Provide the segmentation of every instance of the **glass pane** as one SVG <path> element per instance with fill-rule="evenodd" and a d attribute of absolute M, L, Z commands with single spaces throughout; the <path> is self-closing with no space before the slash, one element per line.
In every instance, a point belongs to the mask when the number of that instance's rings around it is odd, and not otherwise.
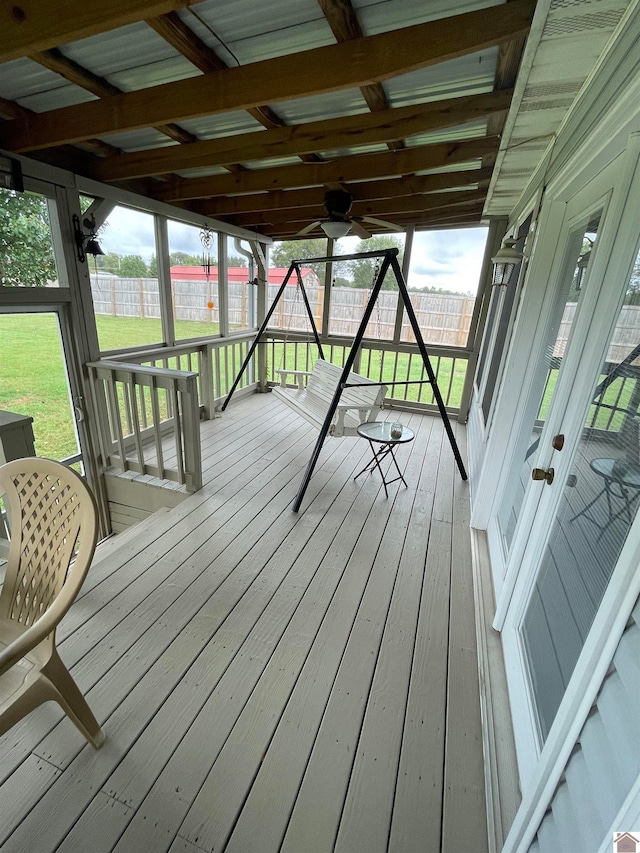
<path fill-rule="evenodd" d="M 437 344 L 445 346 L 466 346 L 478 288 L 488 229 L 484 228 L 473 228 L 418 232 L 414 236 L 407 285 L 423 338 L 426 344 Z M 400 340 L 414 343 L 415 337 L 405 312 Z"/>
<path fill-rule="evenodd" d="M 572 468 L 542 561 L 534 591 L 521 627 L 542 740 L 548 734 L 638 508 L 640 493 L 640 305 L 636 304 L 640 279 L 640 259 L 639 255 L 597 382 Z"/>
<path fill-rule="evenodd" d="M 508 348 L 508 341 L 516 309 L 516 296 L 519 291 L 522 262 L 516 265 L 507 286 L 493 287 L 488 318 L 477 370 L 477 384 L 480 388 L 486 369 L 487 375 L 481 403 L 485 424 L 488 422 L 491 406 L 503 361 L 502 357 Z M 531 214 L 519 228 L 515 249 L 524 253 L 525 244 L 532 220 Z"/>
<path fill-rule="evenodd" d="M 58 319 L 53 313 L 30 313 L 26 314 L 0 314 L 0 339 L 2 343 L 2 358 L 0 362 L 0 409 L 32 417 L 36 455 L 61 460 L 76 455 L 79 451 Z"/>
<path fill-rule="evenodd" d="M 229 327 L 230 331 L 250 329 L 256 327 L 256 300 L 257 288 L 251 283 L 256 274 L 253 269 L 249 269 L 248 258 L 236 250 L 234 238 L 226 237 L 227 245 L 228 311 Z"/>
<path fill-rule="evenodd" d="M 509 485 L 499 511 L 498 519 L 507 550 L 511 545 L 527 487 L 530 481 L 534 457 L 538 447 L 540 437 L 551 403 L 558 375 L 568 343 L 573 323 L 586 285 L 601 216 L 600 212 L 591 216 L 587 224 L 570 233 L 565 255 L 556 301 L 547 332 L 546 344 L 542 348 L 528 404 L 530 415 L 530 432 L 523 434 L 518 455 L 518 470 L 509 476 Z"/>
<path fill-rule="evenodd" d="M 153 215 L 116 205 L 105 224 L 99 229 L 98 240 L 105 254 L 89 259 L 91 280 L 100 350 L 105 351 L 161 343 L 163 339 L 160 311 Z"/>
<path fill-rule="evenodd" d="M 20 193 L 0 188 L 0 285 L 7 287 L 58 287 L 58 277 L 54 257 L 49 215 L 48 200 L 43 196 L 30 192 Z"/>
<path fill-rule="evenodd" d="M 378 274 L 381 258 L 358 259 L 334 265 L 329 320 L 329 333 L 352 338 L 356 335 Z M 385 277 L 382 288 L 365 332 L 365 337 L 377 340 L 392 340 L 395 330 L 399 292 L 394 274 L 390 268 Z M 402 265 L 405 235 L 399 235 L 374 237 L 364 240 L 345 238 L 339 241 L 340 254 L 370 252 L 394 247 L 399 249 L 398 261 Z"/>
<path fill-rule="evenodd" d="M 294 241 L 284 241 L 276 243 L 270 252 L 269 279 L 266 309 L 270 308 L 289 269 L 292 260 L 302 260 L 308 257 L 326 257 L 327 245 L 326 238 Z M 269 322 L 269 327 L 286 331 L 299 331 L 311 333 L 311 328 L 303 301 L 297 285 L 296 277 L 294 273 Z M 322 315 L 324 300 L 324 286 L 325 264 L 301 264 L 301 277 L 311 305 L 315 323 L 319 332 L 322 326 Z"/>
<path fill-rule="evenodd" d="M 218 261 L 218 233 L 174 221 L 168 221 L 168 230 L 171 282 L 176 341 L 219 334 Z"/>

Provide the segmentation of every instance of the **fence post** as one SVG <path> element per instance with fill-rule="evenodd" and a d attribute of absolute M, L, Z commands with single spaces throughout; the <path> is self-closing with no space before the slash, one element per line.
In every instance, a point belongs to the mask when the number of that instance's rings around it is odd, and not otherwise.
<path fill-rule="evenodd" d="M 117 316 L 116 302 L 115 291 L 115 285 L 114 278 L 110 276 L 109 280 L 110 290 L 111 314 L 113 316 Z"/>
<path fill-rule="evenodd" d="M 138 278 L 137 280 L 138 298 L 140 317 L 145 319 L 144 300 L 142 285 L 142 279 Z"/>

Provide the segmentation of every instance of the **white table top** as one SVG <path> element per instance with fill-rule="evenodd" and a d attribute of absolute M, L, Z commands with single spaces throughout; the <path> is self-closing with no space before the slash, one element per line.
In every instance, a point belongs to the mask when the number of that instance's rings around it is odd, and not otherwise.
<path fill-rule="evenodd" d="M 392 438 L 390 433 L 392 421 L 376 421 L 359 425 L 357 431 L 359 435 L 373 441 L 390 444 L 405 443 L 414 439 L 414 432 L 408 427 L 403 425 L 402 434 L 399 438 Z"/>

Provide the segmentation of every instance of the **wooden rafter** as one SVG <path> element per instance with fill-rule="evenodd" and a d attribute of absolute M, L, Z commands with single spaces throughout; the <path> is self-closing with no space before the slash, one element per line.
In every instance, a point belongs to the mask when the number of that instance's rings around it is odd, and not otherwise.
<path fill-rule="evenodd" d="M 10 2 L 0 3 L 0 62 L 4 62 L 136 22 L 141 18 L 159 15 L 194 4 L 199 0 L 118 0 L 102 0 L 97 4 L 80 4 L 74 0 L 49 0 L 45 4 L 39 0 L 20 0 L 16 3 Z"/>
<path fill-rule="evenodd" d="M 52 71 L 60 75 L 74 84 L 94 94 L 100 98 L 109 98 L 115 95 L 121 94 L 121 90 L 104 79 L 65 56 L 58 48 L 31 54 L 29 58 Z M 157 125 L 155 129 L 177 142 L 184 144 L 194 142 L 196 137 L 174 123 Z"/>
<path fill-rule="evenodd" d="M 458 212 L 453 214 L 445 210 L 429 212 L 423 215 L 413 214 L 409 217 L 400 217 L 394 218 L 394 223 L 402 227 L 415 226 L 420 229 L 445 228 L 451 228 L 466 225 L 480 225 L 483 205 L 479 203 L 476 207 L 467 209 L 464 213 Z M 289 239 L 297 236 L 299 230 L 296 223 L 293 227 L 282 225 L 266 226 L 256 229 L 260 233 L 277 240 L 282 239 Z M 371 233 L 387 233 L 387 229 L 366 222 L 366 229 Z M 318 229 L 317 234 L 315 231 L 305 237 L 322 236 L 322 232 Z"/>
<path fill-rule="evenodd" d="M 478 190 L 447 192 L 413 196 L 406 196 L 372 202 L 354 202 L 350 215 L 355 216 L 373 216 L 395 221 L 395 217 L 403 214 L 418 213 L 444 208 L 456 208 L 462 206 L 475 205 L 486 198 L 486 189 Z M 287 210 L 258 212 L 239 214 L 226 217 L 227 221 L 242 227 L 259 227 L 263 225 L 274 225 L 292 222 L 307 223 L 326 216 L 322 206 L 322 192 L 319 191 L 315 206 Z"/>
<path fill-rule="evenodd" d="M 165 15 L 147 19 L 146 23 L 152 28 L 196 67 L 205 74 L 226 69 L 227 65 L 212 49 L 189 28 L 174 11 Z M 275 128 L 282 127 L 286 124 L 269 106 L 261 105 L 248 110 L 250 115 L 266 128 Z"/>
<path fill-rule="evenodd" d="M 400 197 L 478 185 L 487 185 L 491 175 L 491 169 L 478 170 L 475 169 L 422 176 L 411 175 L 407 177 L 376 181 L 366 181 L 344 185 L 355 199 L 363 201 Z M 241 196 L 228 196 L 196 202 L 193 207 L 197 212 L 214 217 L 253 212 L 290 209 L 298 207 L 307 207 L 321 202 L 321 191 L 316 187 L 311 189 L 293 190 L 280 190 L 263 193 L 253 193 Z"/>
<path fill-rule="evenodd" d="M 507 110 L 511 100 L 511 90 L 507 90 L 386 110 L 382 113 L 347 116 L 299 125 L 237 135 L 219 139 L 201 141 L 182 148 L 163 148 L 125 154 L 95 163 L 94 177 L 108 181 L 162 174 L 191 168 L 224 165 L 238 161 L 247 162 L 279 156 L 301 154 L 317 150 L 326 150 L 385 142 L 464 123 Z"/>
<path fill-rule="evenodd" d="M 198 77 L 169 83 L 139 91 L 114 96 L 108 103 L 97 101 L 31 116 L 0 136 L 0 143 L 12 151 L 28 151 L 135 128 L 167 123 L 194 116 L 217 114 L 237 109 L 246 109 L 263 104 L 368 84 L 484 49 L 527 34 L 535 6 L 535 0 L 516 0 L 510 3 L 351 41 L 215 72 Z"/>
<path fill-rule="evenodd" d="M 356 13 L 350 0 L 318 0 L 319 5 L 338 43 L 344 42 L 363 37 L 363 33 Z M 378 112 L 388 109 L 390 105 L 381 83 L 373 83 L 359 88 L 371 112 Z M 394 151 L 405 146 L 402 139 L 389 143 L 389 147 Z"/>
<path fill-rule="evenodd" d="M 325 163 L 293 165 L 269 169 L 251 170 L 231 175 L 222 175 L 205 178 L 179 181 L 168 181 L 158 187 L 157 197 L 167 201 L 212 197 L 228 194 L 265 191 L 270 189 L 318 186 L 333 182 L 368 180 L 386 177 L 398 176 L 417 171 L 424 171 L 452 164 L 458 164 L 480 158 L 498 148 L 498 139 L 492 137 L 452 143 L 412 147 L 400 151 L 349 156 Z"/>

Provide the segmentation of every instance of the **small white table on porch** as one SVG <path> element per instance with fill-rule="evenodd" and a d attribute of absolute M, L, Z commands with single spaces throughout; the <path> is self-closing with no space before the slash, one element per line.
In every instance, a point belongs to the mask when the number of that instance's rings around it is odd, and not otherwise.
<path fill-rule="evenodd" d="M 368 465 L 355 475 L 354 479 L 358 478 L 361 474 L 372 471 L 377 468 L 381 475 L 386 497 L 388 497 L 387 486 L 399 480 L 407 486 L 394 454 L 395 445 L 411 442 L 414 438 L 414 432 L 404 425 L 399 437 L 391 437 L 391 421 L 378 421 L 361 424 L 357 429 L 357 433 L 368 440 L 373 454 L 373 459 Z M 386 478 L 381 466 L 381 463 L 389 454 L 399 476 L 390 479 Z M 377 449 L 373 443 L 380 445 Z"/>

